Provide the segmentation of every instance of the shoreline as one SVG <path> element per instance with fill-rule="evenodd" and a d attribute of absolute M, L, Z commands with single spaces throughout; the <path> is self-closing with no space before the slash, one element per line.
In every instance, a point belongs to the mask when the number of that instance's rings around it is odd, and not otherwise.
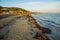
<path fill-rule="evenodd" d="M 29 21 L 31 25 L 35 28 L 36 28 L 37 33 L 36 34 L 34 38 L 38 39 L 39 40 L 50 40 L 45 34 L 45 33 L 49 33 L 50 30 L 47 28 L 42 27 L 36 22 L 36 18 L 35 20 L 32 16 L 29 16 Z"/>
<path fill-rule="evenodd" d="M 19 19 L 20 17 L 22 17 L 23 19 L 21 19 L 21 22 L 18 23 L 24 22 L 26 20 L 26 22 L 24 23 L 24 25 L 28 25 L 28 24 L 25 23 L 28 21 L 29 25 L 31 25 L 31 28 L 33 28 L 36 31 L 36 34 L 33 36 L 33 38 L 37 39 L 37 40 L 50 40 L 44 35 L 44 33 L 42 33 L 42 30 L 43 28 L 40 25 L 37 24 L 36 19 L 33 18 L 32 16 L 28 16 L 26 15 L 26 16 L 15 16 L 14 18 L 11 19 Z M 21 27 L 22 27 L 22 24 L 21 24 Z M 29 19 L 27 20 L 27 18 Z M 23 27 L 24 29 L 26 29 Z M 1 36 L 0 39 L 1 39 Z M 17 33 L 17 31 L 16 32 Z M 10 18 L 9 19 L 10 19 Z M 9 21 L 9 20 L 8 20 Z M 19 20 L 20 21 L 20 20 Z M 5 22 L 5 21 L 4 21 Z M 10 22 L 9 22 L 10 23 Z M 17 25 L 18 25 L 18 24 Z M 19 25 L 20 26 L 20 25 Z M 16 26 L 17 27 L 17 26 Z M 28 27 L 28 26 L 27 26 Z M 15 28 L 15 27 L 14 27 Z M 28 29 L 28 28 L 27 28 Z"/>

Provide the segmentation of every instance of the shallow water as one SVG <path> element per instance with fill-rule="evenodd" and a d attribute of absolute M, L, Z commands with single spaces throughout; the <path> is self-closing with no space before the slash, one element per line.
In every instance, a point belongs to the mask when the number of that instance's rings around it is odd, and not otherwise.
<path fill-rule="evenodd" d="M 38 14 L 36 15 L 32 14 L 32 15 L 36 20 L 38 24 L 42 27 L 48 28 L 51 29 L 52 33 L 51 31 L 51 34 L 47 34 L 48 37 L 52 40 L 60 40 L 60 14 L 58 13 L 59 14 L 55 13 L 57 14 Z"/>

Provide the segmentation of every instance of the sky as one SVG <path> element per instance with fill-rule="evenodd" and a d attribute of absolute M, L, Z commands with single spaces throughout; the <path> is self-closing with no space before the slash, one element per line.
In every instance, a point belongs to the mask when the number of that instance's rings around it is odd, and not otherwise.
<path fill-rule="evenodd" d="M 60 14 L 60 0 L 0 0 L 0 6 L 9 7 L 19 7 L 30 11 L 43 12 L 59 12 Z"/>

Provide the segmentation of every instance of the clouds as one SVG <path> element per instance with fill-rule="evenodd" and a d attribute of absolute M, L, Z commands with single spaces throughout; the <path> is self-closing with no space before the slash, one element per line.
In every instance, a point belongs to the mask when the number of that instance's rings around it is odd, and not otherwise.
<path fill-rule="evenodd" d="M 45 12 L 49 11 L 53 10 L 52 11 L 56 10 L 60 10 L 60 5 L 59 7 L 60 3 L 60 2 L 42 2 L 36 1 L 38 2 L 34 1 L 36 2 L 31 2 L 21 3 L 20 6 L 21 7 L 31 11 L 47 11 Z"/>
<path fill-rule="evenodd" d="M 34 11 L 38 11 L 51 12 L 55 12 L 53 11 L 58 12 L 59 12 L 60 8 L 60 0 L 2 0 L 0 4 L 0 5 L 8 7 L 12 7 L 10 6 L 14 7 L 18 7 L 23 8 L 27 10 Z"/>

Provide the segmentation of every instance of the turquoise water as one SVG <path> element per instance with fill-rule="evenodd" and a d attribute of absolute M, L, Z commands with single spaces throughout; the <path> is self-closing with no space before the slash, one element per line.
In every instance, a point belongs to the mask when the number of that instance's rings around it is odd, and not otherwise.
<path fill-rule="evenodd" d="M 52 31 L 51 34 L 47 34 L 48 37 L 52 40 L 60 40 L 60 14 L 58 13 L 59 14 L 56 13 L 54 14 L 38 14 L 36 15 L 32 14 L 32 15 L 36 20 L 37 23 L 42 27 L 48 28 Z"/>

